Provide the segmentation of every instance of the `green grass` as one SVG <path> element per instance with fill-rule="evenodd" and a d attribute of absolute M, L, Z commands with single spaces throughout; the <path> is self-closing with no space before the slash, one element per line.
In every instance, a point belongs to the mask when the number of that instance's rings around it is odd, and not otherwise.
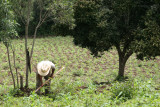
<path fill-rule="evenodd" d="M 132 55 L 127 62 L 125 70 L 125 74 L 129 79 L 124 82 L 120 82 L 114 81 L 118 73 L 118 57 L 117 53 L 114 49 L 109 52 L 105 52 L 101 58 L 94 58 L 87 49 L 85 49 L 78 47 L 73 44 L 73 38 L 68 36 L 66 37 L 57 37 L 37 38 L 34 50 L 32 62 L 32 72 L 29 76 L 29 87 L 35 90 L 35 70 L 36 64 L 40 61 L 45 60 L 49 60 L 55 63 L 56 67 L 56 70 L 59 70 L 63 65 L 66 69 L 59 73 L 57 77 L 53 79 L 51 85 L 51 89 L 53 93 L 47 96 L 39 96 L 32 92 L 30 96 L 16 97 L 13 96 L 14 93 L 13 88 L 11 74 L 9 73 L 9 69 L 7 59 L 6 49 L 4 45 L 0 43 L 1 47 L 0 48 L 0 73 L 1 71 L 0 80 L 0 106 L 8 107 L 17 107 L 21 106 L 30 107 L 34 106 L 41 107 L 59 106 L 61 107 L 65 106 L 78 107 L 111 107 L 109 106 L 118 107 L 156 107 L 160 106 L 160 56 L 156 60 L 144 61 L 140 61 L 135 58 L 135 55 Z M 18 68 L 18 72 L 24 76 L 24 82 L 25 80 L 25 62 L 24 43 L 24 39 L 20 39 L 12 41 L 16 49 L 16 65 Z M 29 50 L 31 47 L 32 39 L 29 39 Z M 13 57 L 12 60 L 12 66 L 13 64 Z M 15 71 L 13 68 L 14 73 L 15 75 Z M 41 90 L 44 91 L 44 88 Z"/>

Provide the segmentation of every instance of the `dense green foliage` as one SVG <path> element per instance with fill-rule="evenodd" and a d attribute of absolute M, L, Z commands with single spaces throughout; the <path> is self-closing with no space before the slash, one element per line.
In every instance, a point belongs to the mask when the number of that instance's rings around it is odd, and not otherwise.
<path fill-rule="evenodd" d="M 56 72 L 64 65 L 65 69 L 57 75 L 57 77 L 52 80 L 51 85 L 51 91 L 52 93 L 48 96 L 40 95 L 36 95 L 33 91 L 29 97 L 26 93 L 24 96 L 22 91 L 19 98 L 16 94 L 16 90 L 13 90 L 12 81 L 10 77 L 10 73 L 5 72 L 9 70 L 8 65 L 5 46 L 1 43 L 0 52 L 0 69 L 1 73 L 0 78 L 0 106 L 5 107 L 9 106 L 10 107 L 14 106 L 18 107 L 27 106 L 64 106 L 83 107 L 87 106 L 96 107 L 112 107 L 110 106 L 119 107 L 134 107 L 138 106 L 155 107 L 160 107 L 160 85 L 159 87 L 160 79 L 160 74 L 159 70 L 160 68 L 159 57 L 155 60 L 145 61 L 141 61 L 136 59 L 135 55 L 131 56 L 126 65 L 126 70 L 125 74 L 130 78 L 125 81 L 120 82 L 114 81 L 117 74 L 118 67 L 117 58 L 118 58 L 117 51 L 114 49 L 109 52 L 104 52 L 104 55 L 100 58 L 94 58 L 90 54 L 89 50 L 78 47 L 73 44 L 73 38 L 68 36 L 66 37 L 56 37 L 38 38 L 35 47 L 36 49 L 33 55 L 32 66 L 33 64 L 32 70 L 35 71 L 35 67 L 38 62 L 44 60 L 48 59 L 54 62 L 56 66 Z M 24 67 L 25 62 L 24 53 L 24 39 L 17 40 L 12 40 L 15 45 L 16 55 L 16 65 L 18 69 L 18 72 L 25 76 Z M 32 72 L 29 78 L 30 89 L 31 88 L 35 91 L 36 83 L 35 84 L 36 77 L 36 73 Z M 29 39 L 29 44 L 33 41 Z M 44 87 L 41 91 L 44 92 Z M 31 45 L 29 45 L 30 49 Z M 15 76 L 15 70 L 14 73 Z"/>
<path fill-rule="evenodd" d="M 159 16 L 160 10 L 160 4 L 157 3 L 157 4 L 151 6 L 151 7 L 147 12 L 146 17 L 144 17 L 145 22 L 143 27 L 139 27 L 136 33 L 137 33 L 137 35 L 138 41 L 136 42 L 138 47 L 136 51 L 138 51 L 138 55 L 137 53 L 138 58 L 142 59 L 144 56 L 148 59 L 152 58 L 156 58 L 155 57 L 160 55 L 160 47 L 159 49 L 160 45 L 160 14 Z"/>
<path fill-rule="evenodd" d="M 107 15 L 108 17 L 107 13 L 111 13 L 112 12 L 108 9 L 103 9 L 102 4 L 102 0 L 97 0 L 99 1 L 93 0 L 78 0 L 78 1 L 75 5 L 75 9 L 74 7 L 75 12 L 74 15 L 75 13 L 74 19 L 75 17 L 76 23 L 75 21 L 76 26 L 74 30 L 75 30 L 74 37 L 75 38 L 74 41 L 76 45 L 79 45 L 83 47 L 88 47 L 94 55 L 98 55 L 98 52 L 103 52 L 104 50 L 108 50 L 111 46 L 111 44 L 107 42 L 106 41 L 110 38 L 106 37 L 106 31 L 107 33 L 106 27 L 112 28 L 111 27 L 110 25 L 107 25 L 106 21 L 108 20 Z"/>
<path fill-rule="evenodd" d="M 159 21 L 159 14 L 157 15 L 159 7 L 154 1 L 150 0 L 113 0 L 109 1 L 103 0 L 78 0 L 76 4 L 75 5 L 75 17 L 74 15 L 75 20 L 76 28 L 75 26 L 74 40 L 75 44 L 84 47 L 88 48 L 95 56 L 97 56 L 105 51 L 107 51 L 113 47 L 113 46 L 116 47 L 119 57 L 119 72 L 118 76 L 124 76 L 124 71 L 125 65 L 128 59 L 133 53 L 137 53 L 138 55 L 136 56 L 142 56 L 140 57 L 147 56 L 153 56 L 159 55 L 159 34 L 160 28 L 158 24 L 157 24 L 155 20 Z M 155 47 L 154 40 L 151 39 L 153 38 L 157 41 Z M 150 51 L 145 52 L 147 47 L 148 50 Z M 149 49 L 151 48 L 155 48 L 153 50 Z M 149 54 L 149 53 L 153 53 L 154 54 Z M 146 38 L 148 38 L 147 42 Z M 147 19 L 148 16 L 148 21 Z M 145 41 L 145 46 L 144 44 Z"/>

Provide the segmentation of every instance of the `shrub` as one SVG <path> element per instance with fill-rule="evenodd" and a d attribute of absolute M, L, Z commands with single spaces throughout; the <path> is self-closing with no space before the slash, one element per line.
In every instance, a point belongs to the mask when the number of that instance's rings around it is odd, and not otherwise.
<path fill-rule="evenodd" d="M 133 97 L 136 93 L 136 87 L 134 85 L 134 81 L 133 83 L 130 79 L 129 81 L 121 82 L 117 82 L 113 84 L 111 88 L 112 96 L 113 99 L 123 99 L 121 100 L 126 101 L 128 99 L 134 98 Z"/>

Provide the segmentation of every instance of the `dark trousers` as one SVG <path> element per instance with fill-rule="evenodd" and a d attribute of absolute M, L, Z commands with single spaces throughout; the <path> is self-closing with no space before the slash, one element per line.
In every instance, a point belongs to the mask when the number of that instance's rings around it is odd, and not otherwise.
<path fill-rule="evenodd" d="M 40 87 L 41 86 L 41 82 L 39 76 L 38 72 L 37 74 L 36 72 L 36 89 Z M 50 90 L 51 79 L 49 82 L 45 84 L 45 94 L 49 94 Z M 44 77 L 45 81 L 47 81 L 49 79 L 50 75 L 48 75 Z M 37 95 L 38 94 L 42 93 L 39 91 L 41 90 L 37 91 Z"/>

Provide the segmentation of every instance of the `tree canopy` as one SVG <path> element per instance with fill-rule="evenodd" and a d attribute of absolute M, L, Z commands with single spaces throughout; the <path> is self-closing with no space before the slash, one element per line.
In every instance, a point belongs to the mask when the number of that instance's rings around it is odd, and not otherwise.
<path fill-rule="evenodd" d="M 160 26 L 160 6 L 157 1 L 157 3 L 153 5 L 152 5 L 150 9 L 147 11 L 146 16 L 144 19 L 145 20 L 144 22 L 144 26 L 142 27 L 137 28 L 137 32 L 135 32 L 137 36 L 138 41 L 136 43 L 138 44 L 136 50 L 137 54 L 137 58 L 138 58 L 143 60 L 144 58 L 149 59 L 154 59 L 155 57 L 160 55 Z"/>

